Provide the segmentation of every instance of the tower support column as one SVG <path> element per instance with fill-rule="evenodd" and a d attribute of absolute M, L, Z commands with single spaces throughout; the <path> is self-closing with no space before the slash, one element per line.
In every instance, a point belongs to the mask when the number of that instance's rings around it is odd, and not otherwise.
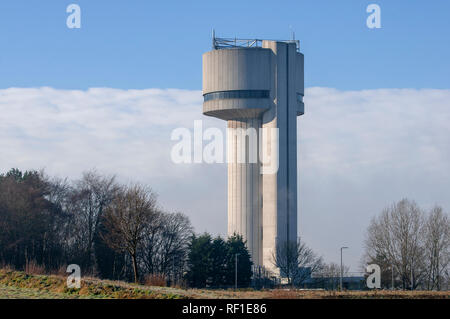
<path fill-rule="evenodd" d="M 257 118 L 252 119 L 230 120 L 227 123 L 228 128 L 227 145 L 228 167 L 228 235 L 238 234 L 242 235 L 247 244 L 252 260 L 255 265 L 262 265 L 262 211 L 261 174 L 259 156 L 259 142 L 260 136 L 261 120 Z"/>

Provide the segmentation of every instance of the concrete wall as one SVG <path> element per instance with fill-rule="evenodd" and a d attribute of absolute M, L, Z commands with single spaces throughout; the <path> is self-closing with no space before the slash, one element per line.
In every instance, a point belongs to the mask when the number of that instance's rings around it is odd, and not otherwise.
<path fill-rule="evenodd" d="M 278 146 L 279 152 L 279 168 L 277 173 L 263 175 L 263 187 L 263 266 L 276 272 L 273 258 L 277 245 L 281 245 L 287 241 L 296 241 L 298 236 L 297 227 L 297 122 L 298 109 L 297 93 L 303 94 L 303 55 L 297 52 L 295 43 L 290 43 L 267 41 L 263 41 L 263 47 L 268 48 L 273 52 L 271 66 L 273 74 L 271 86 L 271 109 L 262 115 L 262 127 L 267 128 L 279 128 L 279 134 Z"/>
<path fill-rule="evenodd" d="M 269 89 L 271 76 L 269 67 L 271 54 L 270 50 L 259 48 L 240 48 L 234 49 L 213 50 L 203 54 L 203 94 L 217 91 L 232 90 L 262 90 Z"/>
<path fill-rule="evenodd" d="M 270 50 L 259 48 L 215 50 L 203 54 L 203 94 L 221 91 L 236 90 L 268 90 L 271 76 L 269 67 L 270 63 Z M 217 117 L 225 120 L 245 118 L 253 118 L 258 117 L 269 108 L 269 99 L 257 98 L 259 99 L 224 99 L 207 101 L 203 105 L 203 112 L 205 115 Z"/>

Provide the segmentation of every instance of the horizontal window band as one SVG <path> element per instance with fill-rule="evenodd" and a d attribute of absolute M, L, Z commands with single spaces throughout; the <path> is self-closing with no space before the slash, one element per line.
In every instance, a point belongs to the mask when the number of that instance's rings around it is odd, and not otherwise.
<path fill-rule="evenodd" d="M 270 94 L 269 95 L 269 90 L 231 90 L 227 91 L 219 91 L 208 93 L 203 95 L 204 97 L 204 102 L 212 100 L 221 99 L 239 99 L 262 98 L 269 98 Z"/>

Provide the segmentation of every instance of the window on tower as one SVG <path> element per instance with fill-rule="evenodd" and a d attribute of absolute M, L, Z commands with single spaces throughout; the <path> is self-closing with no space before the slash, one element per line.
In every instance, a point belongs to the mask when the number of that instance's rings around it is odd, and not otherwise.
<path fill-rule="evenodd" d="M 230 90 L 228 91 L 220 91 L 204 94 L 204 99 L 205 103 L 207 101 L 219 99 L 239 99 L 262 98 L 269 98 L 269 90 Z"/>

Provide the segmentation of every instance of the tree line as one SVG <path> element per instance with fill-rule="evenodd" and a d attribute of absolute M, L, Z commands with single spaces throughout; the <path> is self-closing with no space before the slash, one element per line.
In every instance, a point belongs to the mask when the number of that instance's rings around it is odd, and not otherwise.
<path fill-rule="evenodd" d="M 83 173 L 81 178 L 75 181 L 47 176 L 43 171 L 30 171 L 22 172 L 16 168 L 0 175 L 0 265 L 7 265 L 17 269 L 26 269 L 29 264 L 37 265 L 47 272 L 64 271 L 68 264 L 79 264 L 83 273 L 104 278 L 142 282 L 149 278 L 159 278 L 165 282 L 178 283 L 186 282 L 194 286 L 230 285 L 231 281 L 228 273 L 231 268 L 228 258 L 233 254 L 239 253 L 239 279 L 241 285 L 248 285 L 251 274 L 251 261 L 244 243 L 241 237 L 235 236 L 225 241 L 217 237 L 205 248 L 204 238 L 211 238 L 208 234 L 195 236 L 189 217 L 179 212 L 166 212 L 158 203 L 156 193 L 149 187 L 139 184 L 124 185 L 117 182 L 115 176 L 104 176 L 94 170 Z M 207 280 L 199 279 L 207 273 Z M 215 273 L 212 269 L 219 269 Z"/>
<path fill-rule="evenodd" d="M 140 184 L 123 185 L 116 181 L 116 177 L 102 175 L 94 170 L 83 173 L 80 179 L 72 181 L 66 179 L 49 177 L 42 171 L 22 171 L 14 169 L 0 175 L 0 266 L 8 266 L 18 269 L 27 269 L 31 264 L 40 267 L 47 272 L 63 272 L 68 264 L 79 264 L 83 274 L 111 279 L 144 282 L 156 278 L 165 283 L 187 284 L 192 287 L 234 287 L 236 271 L 238 287 L 248 286 L 258 280 L 262 286 L 274 284 L 268 278 L 273 275 L 253 268 L 250 256 L 242 237 L 235 235 L 225 239 L 207 234 L 196 235 L 188 217 L 181 212 L 169 212 L 160 207 L 156 194 L 150 187 Z M 406 289 L 447 289 L 450 281 L 450 225 L 448 216 L 439 205 L 428 211 L 423 210 L 413 201 L 405 199 L 384 209 L 380 215 L 372 219 L 366 233 L 364 265 L 375 263 L 382 269 L 382 284 L 384 288 L 394 287 Z M 339 265 L 327 264 L 300 240 L 280 245 L 272 257 L 273 265 L 278 268 L 289 285 L 302 287 L 314 277 L 313 284 L 335 288 L 341 271 Z M 346 274 L 349 270 L 344 267 L 342 274 Z"/>
<path fill-rule="evenodd" d="M 378 264 L 381 269 L 381 283 L 384 288 L 395 286 L 404 289 L 421 289 L 436 290 L 447 289 L 450 281 L 450 223 L 448 215 L 440 206 L 435 206 L 428 211 L 423 210 L 413 201 L 404 199 L 384 209 L 379 216 L 372 219 L 366 233 L 364 264 Z"/>
<path fill-rule="evenodd" d="M 365 253 L 362 261 L 364 274 L 367 265 L 376 264 L 380 266 L 382 288 L 420 289 L 435 290 L 449 289 L 450 279 L 450 222 L 448 214 L 444 212 L 442 207 L 436 205 L 428 211 L 423 210 L 413 201 L 404 199 L 386 208 L 377 216 L 372 219 L 366 232 L 365 247 Z M 338 289 L 340 276 L 346 277 L 349 272 L 349 266 L 342 266 L 332 263 L 327 264 L 300 240 L 280 244 L 272 256 L 273 263 L 280 271 L 281 276 L 286 279 L 288 285 L 300 287 L 304 286 L 329 289 Z"/>

